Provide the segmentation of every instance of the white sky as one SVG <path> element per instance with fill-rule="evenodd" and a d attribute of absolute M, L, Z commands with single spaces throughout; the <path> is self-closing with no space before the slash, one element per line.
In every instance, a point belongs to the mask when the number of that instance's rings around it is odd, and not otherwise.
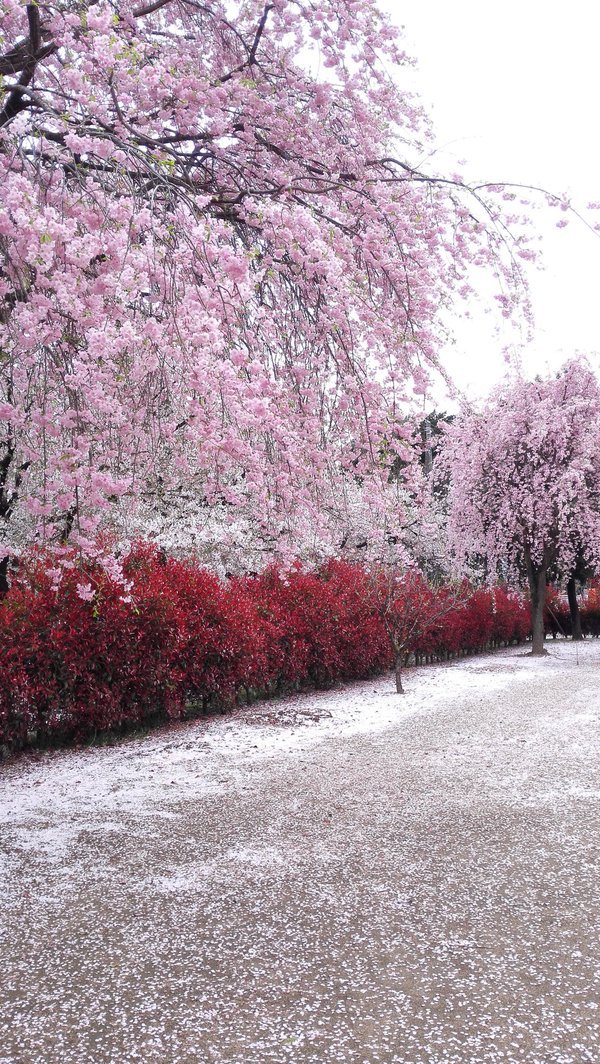
<path fill-rule="evenodd" d="M 541 186 L 555 193 L 568 193 L 574 206 L 584 210 L 588 201 L 600 201 L 600 7 L 587 0 L 573 0 L 566 6 L 535 0 L 505 0 L 499 5 L 479 0 L 381 0 L 396 22 L 405 27 L 405 49 L 419 61 L 414 83 L 434 123 L 437 139 L 449 169 L 457 169 L 457 160 L 466 160 L 460 169 L 468 180 L 514 181 Z M 566 229 L 555 229 L 560 213 L 541 209 L 535 212 L 534 223 L 543 235 L 545 273 L 532 272 L 532 294 L 536 324 L 535 342 L 522 353 L 525 367 L 535 372 L 553 368 L 577 350 L 591 355 L 600 350 L 600 240 L 574 218 Z M 458 384 L 473 395 L 484 394 L 505 370 L 500 350 L 503 343 L 493 337 L 489 318 L 480 313 L 470 325 L 456 323 L 457 350 L 447 358 Z M 593 224 L 600 221 L 600 211 L 587 215 Z M 600 368 L 600 359 L 592 357 L 593 364 Z"/>

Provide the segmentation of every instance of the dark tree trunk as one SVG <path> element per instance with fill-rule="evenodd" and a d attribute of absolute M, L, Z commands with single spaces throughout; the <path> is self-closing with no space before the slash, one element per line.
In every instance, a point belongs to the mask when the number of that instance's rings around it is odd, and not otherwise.
<path fill-rule="evenodd" d="M 531 599 L 531 625 L 533 633 L 531 648 L 532 654 L 547 654 L 544 644 L 544 607 L 546 603 L 546 569 L 540 569 L 535 575 L 530 585 Z"/>
<path fill-rule="evenodd" d="M 571 618 L 572 634 L 573 640 L 579 641 L 583 640 L 580 610 L 577 598 L 575 577 L 572 575 L 567 584 L 567 592 Z"/>
<path fill-rule="evenodd" d="M 7 556 L 0 561 L 0 599 L 8 592 L 9 588 L 8 577 L 9 557 Z"/>
<path fill-rule="evenodd" d="M 547 653 L 544 646 L 545 633 L 544 628 L 544 612 L 546 593 L 547 570 L 552 559 L 550 552 L 546 548 L 541 563 L 537 565 L 533 562 L 528 548 L 526 547 L 524 553 L 530 593 L 531 605 L 532 635 L 532 655 L 539 656 Z"/>
<path fill-rule="evenodd" d="M 401 652 L 395 652 L 395 671 L 396 693 L 404 693 L 401 676 L 402 672 L 403 656 Z"/>

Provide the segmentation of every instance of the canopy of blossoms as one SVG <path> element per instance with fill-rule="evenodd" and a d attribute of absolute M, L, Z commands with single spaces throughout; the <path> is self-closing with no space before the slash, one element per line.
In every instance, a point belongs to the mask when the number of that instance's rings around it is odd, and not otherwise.
<path fill-rule="evenodd" d="M 547 576 L 568 578 L 582 560 L 593 565 L 600 564 L 600 392 L 597 378 L 584 361 L 574 359 L 553 377 L 531 381 L 515 379 L 503 385 L 480 412 L 469 414 L 447 428 L 437 475 L 449 480 L 448 537 L 451 551 L 460 567 L 477 556 L 485 559 L 490 577 L 508 575 L 511 570 L 529 580 L 534 616 L 534 644 L 537 620 L 539 639 L 544 640 L 542 619 Z"/>
<path fill-rule="evenodd" d="M 393 29 L 371 0 L 232 0 L 174 0 L 35 3 L 3 0 L 0 42 L 0 514 L 3 556 L 29 542 L 94 552 L 103 529 L 123 536 L 141 521 L 221 511 L 283 553 L 308 539 L 328 541 L 350 494 L 360 493 L 362 507 L 400 519 L 397 497 L 390 506 L 389 466 L 395 456 L 406 457 L 408 405 L 436 368 L 443 336 L 439 313 L 453 298 L 469 299 L 474 266 L 493 270 L 503 311 L 509 314 L 526 245 L 507 241 L 498 208 L 455 178 L 429 177 L 419 164 L 430 133 L 419 105 L 400 90 L 404 57 Z"/>

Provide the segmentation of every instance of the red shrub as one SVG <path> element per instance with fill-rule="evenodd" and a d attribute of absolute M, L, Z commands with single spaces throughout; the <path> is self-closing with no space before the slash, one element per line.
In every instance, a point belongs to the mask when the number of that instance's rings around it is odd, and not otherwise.
<path fill-rule="evenodd" d="M 359 566 L 333 560 L 316 573 L 297 566 L 285 574 L 274 567 L 257 576 L 222 582 L 193 562 L 168 558 L 153 546 L 138 545 L 123 562 L 125 585 L 113 582 L 100 567 L 66 569 L 58 591 L 54 589 L 42 558 L 29 558 L 0 606 L 0 743 L 18 747 L 36 735 L 38 740 L 87 736 L 97 731 L 160 717 L 178 718 L 201 707 L 231 704 L 243 689 L 262 695 L 307 684 L 329 684 L 337 680 L 366 677 L 393 664 L 392 646 L 383 620 L 381 596 L 371 574 Z M 406 653 L 437 656 L 523 638 L 528 632 L 529 615 L 521 600 L 502 589 L 484 590 L 430 588 L 418 573 L 411 573 L 396 584 L 390 602 Z M 89 595 L 80 595 L 82 582 L 90 587 Z"/>
<path fill-rule="evenodd" d="M 597 586 L 593 586 L 591 590 L 588 592 L 587 597 L 581 607 L 582 630 L 585 635 L 600 636 L 600 591 Z"/>
<path fill-rule="evenodd" d="M 169 661 L 166 650 L 178 627 L 171 598 L 146 592 L 138 602 L 126 602 L 122 587 L 116 585 L 99 569 L 87 568 L 85 577 L 95 590 L 93 601 L 84 601 L 76 590 L 82 574 L 75 570 L 65 572 L 58 593 L 54 590 L 41 562 L 22 575 L 0 606 L 0 627 L 3 637 L 2 657 L 3 673 L 11 675 L 12 699 L 17 698 L 21 707 L 15 726 L 20 737 L 29 730 L 45 735 L 82 735 L 172 709 Z M 6 684 L 0 690 L 0 699 L 6 703 Z"/>
<path fill-rule="evenodd" d="M 529 603 L 502 586 L 498 586 L 491 591 L 491 605 L 493 621 L 492 639 L 497 643 L 519 643 L 525 640 L 531 631 L 531 617 Z"/>

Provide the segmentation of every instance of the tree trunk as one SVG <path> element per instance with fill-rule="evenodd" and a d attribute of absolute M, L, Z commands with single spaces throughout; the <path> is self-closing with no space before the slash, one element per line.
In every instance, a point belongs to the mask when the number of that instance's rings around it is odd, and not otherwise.
<path fill-rule="evenodd" d="M 9 557 L 5 556 L 0 562 L 0 597 L 2 597 L 8 592 L 9 588 L 8 577 Z"/>
<path fill-rule="evenodd" d="M 528 567 L 528 572 L 531 600 L 532 628 L 532 655 L 539 656 L 547 653 L 544 646 L 545 633 L 544 628 L 544 611 L 546 592 L 547 565 L 542 564 L 539 568 L 530 563 Z"/>
<path fill-rule="evenodd" d="M 402 670 L 403 656 L 401 652 L 395 652 L 395 671 L 396 693 L 404 693 L 401 676 Z"/>
<path fill-rule="evenodd" d="M 583 637 L 580 611 L 576 591 L 575 577 L 572 574 L 567 584 L 567 592 L 571 618 L 572 634 L 573 641 L 581 641 Z"/>

